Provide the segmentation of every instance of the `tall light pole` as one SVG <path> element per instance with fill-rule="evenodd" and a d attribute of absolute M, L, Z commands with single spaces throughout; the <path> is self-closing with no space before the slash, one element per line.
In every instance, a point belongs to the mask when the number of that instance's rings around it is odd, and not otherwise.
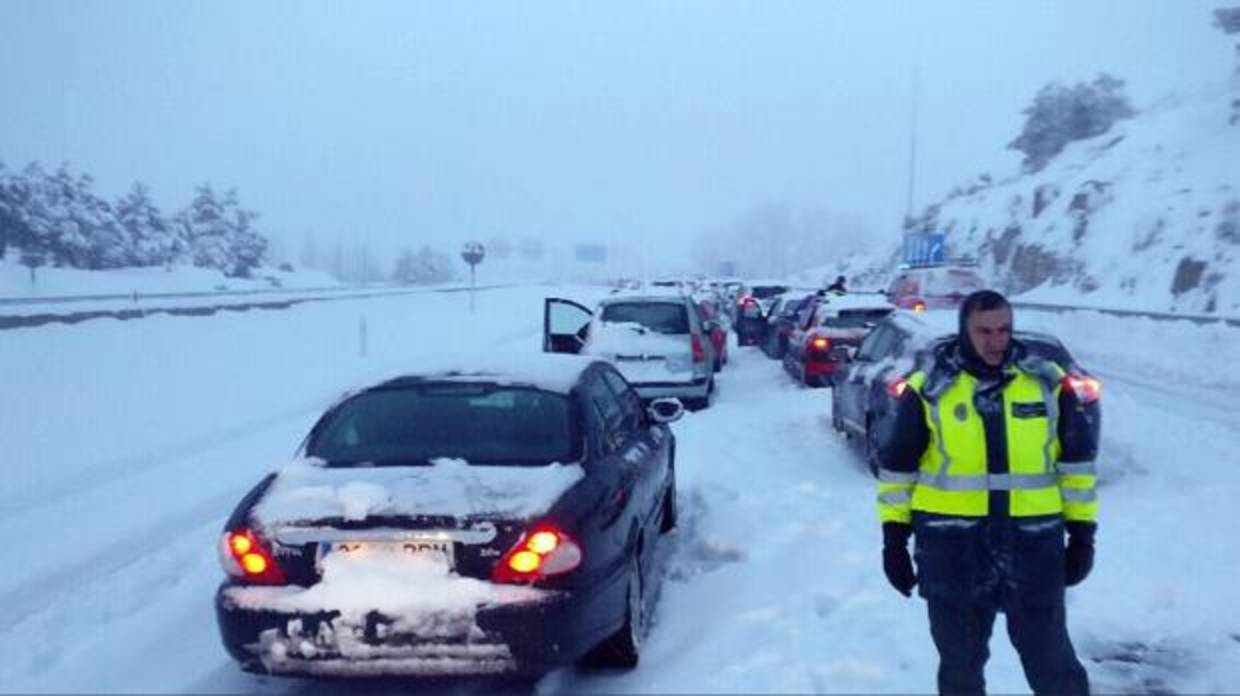
<path fill-rule="evenodd" d="M 906 204 L 905 229 L 906 233 L 910 230 L 913 217 L 913 202 L 915 186 L 917 143 L 918 100 L 919 82 L 919 69 L 915 66 L 913 70 L 911 103 L 910 108 L 910 125 L 908 181 Z"/>
<path fill-rule="evenodd" d="M 470 309 L 471 315 L 474 311 L 475 269 L 478 264 L 482 261 L 485 255 L 485 247 L 481 242 L 471 241 L 464 244 L 461 254 L 463 259 L 470 267 Z"/>

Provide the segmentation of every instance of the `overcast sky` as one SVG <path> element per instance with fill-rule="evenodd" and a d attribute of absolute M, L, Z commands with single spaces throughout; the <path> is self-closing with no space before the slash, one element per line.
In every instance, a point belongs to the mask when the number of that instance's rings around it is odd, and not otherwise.
<path fill-rule="evenodd" d="M 187 203 L 197 182 L 238 187 L 243 204 L 260 212 L 262 232 L 285 240 L 294 259 L 309 232 L 323 245 L 365 236 L 378 252 L 428 241 L 455 248 L 463 239 L 534 235 L 566 242 L 630 239 L 686 259 L 689 239 L 706 227 L 727 223 L 757 203 L 773 202 L 852 213 L 887 240 L 896 235 L 905 205 L 913 70 L 920 70 L 917 205 L 930 203 L 959 181 L 983 172 L 1012 173 L 1020 159 L 1003 147 L 1020 131 L 1023 109 L 1040 86 L 1052 79 L 1076 83 L 1105 70 L 1125 80 L 1138 107 L 1171 92 L 1223 80 L 1232 65 L 1232 41 L 1210 25 L 1212 9 L 1226 0 L 975 0 L 815 2 L 404 2 L 217 2 L 0 0 L 0 160 L 13 170 L 34 159 L 52 167 L 64 160 L 96 177 L 100 193 L 112 199 L 136 180 L 147 182 L 166 213 Z"/>

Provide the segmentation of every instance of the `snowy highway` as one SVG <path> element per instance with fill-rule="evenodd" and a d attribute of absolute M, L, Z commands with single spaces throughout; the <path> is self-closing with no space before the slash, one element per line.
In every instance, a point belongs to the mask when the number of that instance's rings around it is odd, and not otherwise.
<path fill-rule="evenodd" d="M 217 535 L 234 504 L 264 473 L 286 462 L 320 412 L 344 391 L 444 354 L 530 353 L 540 350 L 543 297 L 598 298 L 599 288 L 532 286 L 479 292 L 472 315 L 467 294 L 410 295 L 306 304 L 283 311 L 42 326 L 0 333 L 0 441 L 6 443 L 0 520 L 7 556 L 0 582 L 0 692 L 195 692 L 323 693 L 330 687 L 303 680 L 242 674 L 220 647 L 211 599 L 222 574 L 216 558 Z M 846 441 L 830 429 L 830 391 L 799 388 L 759 350 L 732 346 L 714 406 L 676 422 L 680 524 L 666 553 L 666 579 L 638 669 L 627 674 L 561 669 L 538 682 L 537 692 L 925 692 L 933 689 L 936 663 L 922 600 L 903 598 L 888 587 L 881 570 L 873 482 Z M 1102 316 L 1017 312 L 1017 327 L 1052 331 L 1104 382 L 1098 556 L 1094 574 L 1068 595 L 1069 627 L 1097 692 L 1207 692 L 1240 690 L 1240 586 L 1236 582 L 1240 527 L 1233 505 L 1240 496 L 1240 379 L 1231 367 L 1240 363 L 1240 328 Z M 1026 692 L 1025 680 L 1002 627 L 997 625 L 987 679 L 991 691 Z"/>

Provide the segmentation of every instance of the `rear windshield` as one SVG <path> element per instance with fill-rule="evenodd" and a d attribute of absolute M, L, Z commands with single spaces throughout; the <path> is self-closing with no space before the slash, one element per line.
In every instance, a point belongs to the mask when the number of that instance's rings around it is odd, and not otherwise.
<path fill-rule="evenodd" d="M 461 382 L 429 382 L 371 390 L 358 395 L 338 406 L 313 430 L 306 454 L 326 460 L 332 466 L 425 464 L 436 458 L 460 458 L 474 464 L 534 465 L 575 460 L 569 402 L 566 396 L 529 387 L 513 387 Z"/>
<path fill-rule="evenodd" d="M 783 293 L 787 291 L 787 287 L 783 286 L 754 286 L 751 290 L 751 295 L 756 299 L 765 299 Z"/>
<path fill-rule="evenodd" d="M 843 328 L 862 328 L 876 324 L 893 311 L 888 308 L 875 308 L 873 309 L 844 309 L 839 311 L 837 316 L 829 316 L 823 319 L 821 325 L 826 327 Z"/>
<path fill-rule="evenodd" d="M 636 323 L 654 332 L 666 334 L 690 334 L 689 320 L 683 304 L 649 302 L 633 303 L 621 303 L 606 304 L 602 310 L 601 321 L 608 323 Z"/>

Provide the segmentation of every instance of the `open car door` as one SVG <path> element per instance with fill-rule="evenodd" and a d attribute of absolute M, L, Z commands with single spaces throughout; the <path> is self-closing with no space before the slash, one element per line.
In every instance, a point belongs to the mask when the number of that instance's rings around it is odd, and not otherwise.
<path fill-rule="evenodd" d="M 592 313 L 588 308 L 574 301 L 562 298 L 545 298 L 544 307 L 543 352 L 579 353 L 585 341 Z"/>

